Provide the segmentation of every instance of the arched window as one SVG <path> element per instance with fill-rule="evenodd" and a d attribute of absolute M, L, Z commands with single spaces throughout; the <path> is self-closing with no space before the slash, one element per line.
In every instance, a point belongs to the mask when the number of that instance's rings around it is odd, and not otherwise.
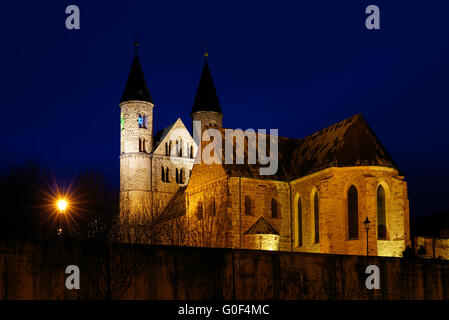
<path fill-rule="evenodd" d="M 298 237 L 298 246 L 302 246 L 303 242 L 302 227 L 302 207 L 301 200 L 302 199 L 298 198 L 297 209 L 297 219 Z"/>
<path fill-rule="evenodd" d="M 165 177 L 165 182 L 170 182 L 169 177 L 169 168 L 166 168 Z"/>
<path fill-rule="evenodd" d="M 162 182 L 165 182 L 165 175 L 164 168 L 162 165 L 161 170 L 161 178 Z"/>
<path fill-rule="evenodd" d="M 348 197 L 347 201 L 348 209 L 348 229 L 349 239 L 358 239 L 359 235 L 358 226 L 358 193 L 356 188 L 353 185 L 349 188 L 347 197 Z"/>
<path fill-rule="evenodd" d="M 252 215 L 252 209 L 251 198 L 249 196 L 245 196 L 244 202 L 245 208 L 245 215 Z"/>
<path fill-rule="evenodd" d="M 198 220 L 202 220 L 203 218 L 203 204 L 200 200 L 197 205 L 197 216 Z"/>
<path fill-rule="evenodd" d="M 314 219 L 314 223 L 315 243 L 319 243 L 319 204 L 318 191 L 315 191 L 315 193 L 313 199 L 313 203 Z"/>
<path fill-rule="evenodd" d="M 276 199 L 272 198 L 271 203 L 271 212 L 272 218 L 278 218 L 278 203 Z"/>
<path fill-rule="evenodd" d="M 142 152 L 142 140 L 143 139 L 139 138 L 139 152 Z"/>
<path fill-rule="evenodd" d="M 172 141 L 170 141 L 169 144 L 169 149 L 168 147 L 169 155 L 171 155 L 172 143 Z"/>
<path fill-rule="evenodd" d="M 193 146 L 190 146 L 190 158 L 193 159 Z"/>
<path fill-rule="evenodd" d="M 177 156 L 182 157 L 183 155 L 182 144 L 182 140 L 180 140 L 179 143 L 179 155 Z"/>
<path fill-rule="evenodd" d="M 145 143 L 145 139 L 142 138 L 142 150 L 140 151 L 145 152 L 146 152 Z"/>
<path fill-rule="evenodd" d="M 385 239 L 387 238 L 386 217 L 386 210 L 385 191 L 384 189 L 380 184 L 377 190 L 377 213 L 378 235 L 378 239 Z"/>
<path fill-rule="evenodd" d="M 168 149 L 168 145 L 166 142 L 165 145 L 165 153 L 168 157 L 169 153 Z"/>
<path fill-rule="evenodd" d="M 143 115 L 143 126 L 141 127 L 146 128 L 147 128 L 147 122 L 148 120 L 146 115 Z"/>
<path fill-rule="evenodd" d="M 178 169 L 177 167 L 176 170 L 176 183 L 179 183 Z"/>

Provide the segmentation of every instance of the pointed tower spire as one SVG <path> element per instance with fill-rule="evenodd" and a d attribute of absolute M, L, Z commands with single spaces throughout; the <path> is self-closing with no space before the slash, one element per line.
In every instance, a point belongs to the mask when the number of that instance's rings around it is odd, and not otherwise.
<path fill-rule="evenodd" d="M 140 62 L 138 58 L 137 51 L 138 44 L 137 39 L 137 33 L 136 35 L 136 39 L 134 44 L 135 48 L 135 55 L 124 91 L 121 98 L 120 102 L 135 100 L 144 101 L 148 102 L 153 103 L 150 93 L 147 86 Z"/>
<path fill-rule="evenodd" d="M 219 113 L 223 114 L 218 98 L 212 78 L 207 59 L 209 55 L 206 48 L 205 57 L 205 61 L 200 80 L 191 113 L 202 111 L 210 111 Z"/>

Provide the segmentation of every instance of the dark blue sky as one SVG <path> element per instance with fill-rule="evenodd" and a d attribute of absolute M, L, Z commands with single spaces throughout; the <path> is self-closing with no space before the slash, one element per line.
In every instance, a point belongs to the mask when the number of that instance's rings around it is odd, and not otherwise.
<path fill-rule="evenodd" d="M 102 170 L 113 185 L 119 186 L 119 102 L 133 58 L 134 33 L 138 31 L 140 60 L 155 104 L 154 123 L 156 131 L 181 117 L 190 129 L 190 112 L 202 68 L 204 48 L 208 45 L 210 66 L 224 114 L 224 126 L 247 128 L 279 128 L 279 135 L 300 138 L 357 113 L 362 113 L 406 176 L 408 182 L 412 216 L 449 210 L 449 142 L 447 133 L 449 110 L 449 27 L 447 21 L 449 3 L 442 1 L 269 1 L 130 1 L 18 1 L 3 3 L 0 24 L 2 39 L 0 89 L 3 121 L 0 127 L 0 164 L 3 171 L 13 162 L 35 161 L 51 169 L 62 178 L 69 178 L 86 169 L 92 168 Z M 381 30 L 371 31 L 365 29 L 365 8 L 370 4 L 379 5 L 381 12 Z M 81 30 L 67 30 L 65 8 L 71 4 L 79 5 L 81 13 Z"/>

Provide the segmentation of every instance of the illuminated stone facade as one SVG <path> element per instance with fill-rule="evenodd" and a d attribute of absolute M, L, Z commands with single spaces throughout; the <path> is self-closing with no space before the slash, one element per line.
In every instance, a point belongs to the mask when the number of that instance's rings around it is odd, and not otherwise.
<path fill-rule="evenodd" d="M 121 173 L 121 206 L 137 207 L 149 199 L 152 215 L 156 205 L 167 223 L 176 218 L 178 228 L 185 228 L 171 232 L 185 235 L 174 244 L 196 246 L 357 255 L 367 255 L 378 256 L 401 256 L 406 247 L 410 246 L 409 207 L 406 182 L 395 164 L 361 115 L 357 115 L 330 126 L 303 139 L 278 138 L 278 171 L 270 176 L 260 175 L 261 164 L 216 164 L 194 163 L 198 147 L 180 119 L 170 126 L 153 136 L 153 104 L 149 93 L 141 99 L 122 100 Z M 222 125 L 223 114 L 215 90 L 206 59 L 192 113 L 192 119 L 202 121 L 202 127 L 215 128 L 224 136 Z M 127 98 L 139 93 L 148 91 L 144 82 L 135 80 L 130 82 L 137 87 L 124 93 Z M 167 239 L 174 238 L 170 235 L 160 239 L 160 243 L 171 243 Z M 371 221 L 367 235 L 364 223 L 365 219 Z M 147 141 L 143 149 L 141 143 L 142 139 Z M 143 114 L 145 126 L 141 126 Z M 203 140 L 202 149 L 208 142 Z"/>

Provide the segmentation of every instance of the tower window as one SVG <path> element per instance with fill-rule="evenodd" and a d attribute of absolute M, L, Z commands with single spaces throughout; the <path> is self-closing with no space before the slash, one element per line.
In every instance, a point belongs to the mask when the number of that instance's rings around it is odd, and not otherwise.
<path fill-rule="evenodd" d="M 190 146 L 190 158 L 193 159 L 193 146 Z"/>
<path fill-rule="evenodd" d="M 170 182 L 169 177 L 169 168 L 166 168 L 165 175 L 165 182 Z"/>
<path fill-rule="evenodd" d="M 271 212 L 272 218 L 278 218 L 278 204 L 277 200 L 273 198 L 271 201 Z"/>
<path fill-rule="evenodd" d="M 169 154 L 167 141 L 165 144 L 165 155 L 167 155 L 168 157 Z"/>
<path fill-rule="evenodd" d="M 386 210 L 385 191 L 384 189 L 380 184 L 377 190 L 377 213 L 378 235 L 378 239 L 387 239 L 386 217 Z"/>
<path fill-rule="evenodd" d="M 244 202 L 245 210 L 245 215 L 247 215 L 251 216 L 252 214 L 252 207 L 251 198 L 249 196 L 245 196 Z"/>
<path fill-rule="evenodd" d="M 138 120 L 139 128 L 147 128 L 148 123 L 148 119 L 146 115 L 139 114 L 138 116 Z"/>
<path fill-rule="evenodd" d="M 176 183 L 179 183 L 179 177 L 178 172 L 178 168 L 176 168 Z"/>
<path fill-rule="evenodd" d="M 146 152 L 145 145 L 145 139 L 143 138 L 139 138 L 139 152 Z"/>
<path fill-rule="evenodd" d="M 165 182 L 165 174 L 164 170 L 165 172 L 163 165 L 161 168 L 161 178 L 162 182 Z"/>
<path fill-rule="evenodd" d="M 143 118 L 141 114 L 138 115 L 138 120 L 139 128 L 142 128 L 143 126 Z"/>
<path fill-rule="evenodd" d="M 348 226 L 348 231 L 349 239 L 358 239 L 359 235 L 358 230 L 358 194 L 357 190 L 355 186 L 351 186 L 348 191 Z"/>

